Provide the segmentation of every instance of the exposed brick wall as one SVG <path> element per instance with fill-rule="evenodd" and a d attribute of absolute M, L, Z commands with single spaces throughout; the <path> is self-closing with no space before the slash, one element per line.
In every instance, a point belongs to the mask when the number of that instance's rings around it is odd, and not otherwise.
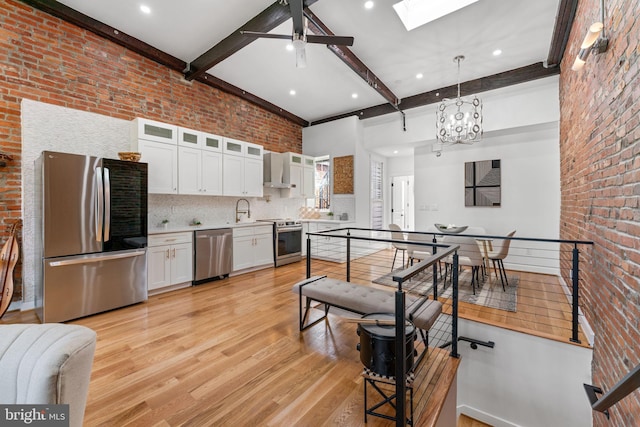
<path fill-rule="evenodd" d="M 13 0 L 3 0 L 0 4 L 0 150 L 14 157 L 7 167 L 0 169 L 0 242 L 5 242 L 10 224 L 21 215 L 21 147 L 20 102 L 25 98 L 128 120 L 138 117 L 143 117 L 218 134 L 263 145 L 268 150 L 280 152 L 290 151 L 302 152 L 302 130 L 300 126 L 234 96 L 199 83 L 185 81 L 180 74 L 98 36 Z M 20 298 L 21 278 L 18 267 L 16 277 L 16 298 Z"/>
<path fill-rule="evenodd" d="M 596 334 L 594 348 L 593 383 L 607 391 L 640 362 L 640 85 L 638 57 L 640 53 L 640 9 L 637 0 L 609 0 L 605 2 L 605 32 L 610 41 L 607 53 L 590 57 L 582 71 L 573 73 L 570 69 L 589 24 L 599 20 L 600 5 L 598 0 L 584 0 L 579 3 L 577 14 L 563 61 L 560 82 L 561 123 L 560 128 L 561 154 L 561 234 L 563 238 L 592 240 L 596 243 L 592 251 L 586 251 L 586 262 L 580 266 L 583 279 L 582 307 Z M 594 413 L 594 426 L 623 426 L 640 425 L 640 393 L 636 391 L 611 409 L 612 421 L 607 421 L 603 414 Z"/>

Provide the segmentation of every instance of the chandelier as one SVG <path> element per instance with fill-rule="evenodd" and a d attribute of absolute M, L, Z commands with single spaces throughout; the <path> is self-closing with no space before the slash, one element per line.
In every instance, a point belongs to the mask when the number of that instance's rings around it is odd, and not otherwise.
<path fill-rule="evenodd" d="M 460 144 L 471 144 L 482 139 L 482 102 L 475 96 L 471 99 L 465 99 L 460 97 L 460 63 L 465 57 L 461 55 L 454 57 L 454 62 L 457 62 L 458 71 L 457 80 L 457 99 L 452 99 L 444 98 L 441 102 L 436 113 L 436 136 L 438 143 L 443 145 Z"/>

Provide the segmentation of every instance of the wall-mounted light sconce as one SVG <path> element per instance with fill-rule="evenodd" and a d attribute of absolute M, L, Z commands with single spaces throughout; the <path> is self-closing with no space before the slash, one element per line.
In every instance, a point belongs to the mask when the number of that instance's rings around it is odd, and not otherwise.
<path fill-rule="evenodd" d="M 574 72 L 582 69 L 590 53 L 599 54 L 605 52 L 608 46 L 608 40 L 604 34 L 604 0 L 601 0 L 601 21 L 593 23 L 589 28 L 587 33 L 581 45 L 580 50 L 571 68 Z"/>

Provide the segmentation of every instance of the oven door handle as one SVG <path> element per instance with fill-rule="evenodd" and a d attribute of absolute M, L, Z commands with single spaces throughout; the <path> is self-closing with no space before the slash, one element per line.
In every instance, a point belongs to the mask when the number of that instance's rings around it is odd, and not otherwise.
<path fill-rule="evenodd" d="M 277 228 L 276 231 L 278 233 L 296 231 L 302 231 L 302 227 L 280 227 L 282 228 Z"/>

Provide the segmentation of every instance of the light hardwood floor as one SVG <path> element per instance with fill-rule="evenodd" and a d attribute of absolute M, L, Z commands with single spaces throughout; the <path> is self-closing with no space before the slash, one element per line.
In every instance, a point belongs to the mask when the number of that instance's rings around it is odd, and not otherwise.
<path fill-rule="evenodd" d="M 331 314 L 329 322 L 316 325 L 302 334 L 298 332 L 298 299 L 291 291 L 291 285 L 304 277 L 304 262 L 275 269 L 271 268 L 151 297 L 147 302 L 69 322 L 87 326 L 97 331 L 98 340 L 85 416 L 86 426 L 170 426 L 181 425 L 204 426 L 363 426 L 362 366 L 356 347 L 358 340 L 354 325 Z M 518 319 L 497 310 L 467 308 L 460 313 L 485 322 L 525 329 L 527 319 Z M 376 278 L 384 269 L 378 263 L 363 259 L 357 268 Z M 36 321 L 32 313 L 7 313 L 1 323 L 29 322 Z M 388 426 L 394 423 L 370 416 L 368 426 Z M 441 351 L 433 351 L 429 356 L 445 360 L 454 360 Z M 439 391 L 425 387 L 424 393 L 429 396 Z M 327 263 L 327 267 L 340 268 L 344 266 Z M 554 334 L 552 328 L 539 334 Z M 434 370 L 445 370 L 433 362 Z M 541 285 L 548 280 L 542 276 Z"/>

